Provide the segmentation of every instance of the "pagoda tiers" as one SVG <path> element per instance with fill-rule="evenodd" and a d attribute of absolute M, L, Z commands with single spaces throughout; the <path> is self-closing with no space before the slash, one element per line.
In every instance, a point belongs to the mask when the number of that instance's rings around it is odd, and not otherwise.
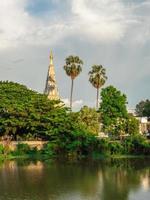
<path fill-rule="evenodd" d="M 58 100 L 60 99 L 57 85 L 55 75 L 55 71 L 53 61 L 53 54 L 51 50 L 50 55 L 50 63 L 48 69 L 46 84 L 44 92 L 44 95 L 45 93 L 48 97 L 48 99 L 53 100 Z"/>

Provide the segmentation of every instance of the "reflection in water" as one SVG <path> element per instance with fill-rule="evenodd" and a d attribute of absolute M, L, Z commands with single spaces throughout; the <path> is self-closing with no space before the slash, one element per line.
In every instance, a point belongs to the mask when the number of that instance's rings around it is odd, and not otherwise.
<path fill-rule="evenodd" d="M 1 163 L 0 168 L 0 200 L 86 200 L 134 200 L 141 200 L 141 194 L 143 200 L 147 200 L 150 195 L 150 159 L 113 159 L 109 160 L 106 160 L 94 162 L 90 161 L 86 161 L 79 163 L 63 163 L 59 162 L 51 163 L 47 162 L 23 160 L 15 161 L 8 161 Z"/>

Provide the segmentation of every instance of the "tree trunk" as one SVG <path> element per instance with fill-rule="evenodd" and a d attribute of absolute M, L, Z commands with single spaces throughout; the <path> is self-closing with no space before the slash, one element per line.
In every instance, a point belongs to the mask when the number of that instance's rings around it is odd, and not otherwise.
<path fill-rule="evenodd" d="M 97 95 L 96 106 L 97 111 L 99 107 L 99 88 L 97 88 Z"/>
<path fill-rule="evenodd" d="M 74 81 L 75 80 L 71 79 L 71 89 L 70 102 L 70 107 L 72 111 L 72 101 L 73 91 L 73 87 Z"/>

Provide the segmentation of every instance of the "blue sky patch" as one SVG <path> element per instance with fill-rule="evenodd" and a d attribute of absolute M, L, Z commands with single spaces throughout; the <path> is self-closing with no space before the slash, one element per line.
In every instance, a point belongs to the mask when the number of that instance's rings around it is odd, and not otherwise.
<path fill-rule="evenodd" d="M 57 8 L 56 3 L 53 2 L 55 1 L 49 0 L 33 0 L 35 1 L 30 1 L 26 9 L 27 9 L 28 12 L 33 15 L 37 15 L 35 16 L 46 14 L 48 12 L 50 12 L 56 9 Z"/>

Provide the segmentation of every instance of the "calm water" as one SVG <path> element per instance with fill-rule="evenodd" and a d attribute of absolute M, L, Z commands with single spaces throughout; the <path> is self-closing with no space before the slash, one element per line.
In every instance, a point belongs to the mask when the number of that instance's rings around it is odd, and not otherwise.
<path fill-rule="evenodd" d="M 8 161 L 0 164 L 0 200 L 150 200 L 150 159 L 112 159 L 114 160 L 109 160 L 93 162 L 94 161 L 87 161 L 75 163 L 71 163 L 53 162 L 47 161 L 43 162 L 39 161 Z"/>

